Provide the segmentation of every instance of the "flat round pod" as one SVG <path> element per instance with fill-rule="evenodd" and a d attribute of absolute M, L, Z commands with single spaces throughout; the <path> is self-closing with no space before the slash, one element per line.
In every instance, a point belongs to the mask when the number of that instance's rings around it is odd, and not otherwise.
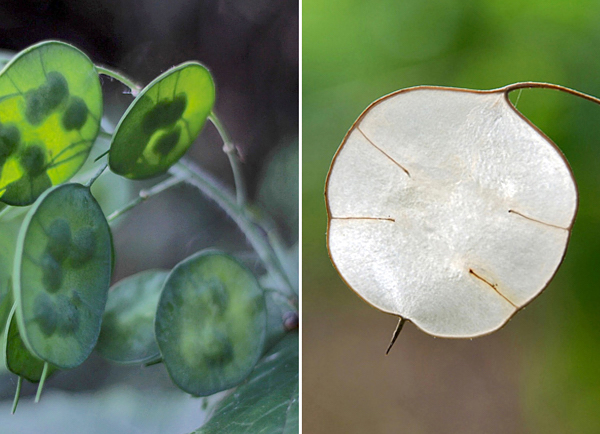
<path fill-rule="evenodd" d="M 21 52 L 7 64 L 0 74 L 0 200 L 11 205 L 29 205 L 46 189 L 64 182 L 71 178 L 84 163 L 98 134 L 102 112 L 102 94 L 98 74 L 94 65 L 86 55 L 71 45 L 56 41 L 46 41 L 32 46 Z"/>
<path fill-rule="evenodd" d="M 577 191 L 570 168 L 559 149 L 513 107 L 508 98 L 508 91 L 527 85 L 518 84 L 491 91 L 471 91 L 462 89 L 419 87 L 398 91 L 375 102 L 361 115 L 347 134 L 334 159 L 327 179 L 326 196 L 329 217 L 328 246 L 332 261 L 345 282 L 365 300 L 379 309 L 411 321 L 423 330 L 435 336 L 465 338 L 487 334 L 501 327 L 518 310 L 538 295 L 548 284 L 563 259 L 577 208 Z"/>
<path fill-rule="evenodd" d="M 215 89 L 211 74 L 204 66 L 196 62 L 186 62 L 165 72 L 143 89 L 124 114 L 116 128 L 109 152 L 109 164 L 112 171 L 129 179 L 144 179 L 165 173 L 169 167 L 181 158 L 199 134 L 214 104 L 215 98 Z"/>
<path fill-rule="evenodd" d="M 106 309 L 103 316 L 102 327 L 96 348 L 103 357 L 114 362 L 126 364 L 137 364 L 151 362 L 161 358 L 154 331 L 154 323 L 158 302 L 163 285 L 169 272 L 162 270 L 148 270 L 136 274 L 120 281 L 110 289 Z"/>
<path fill-rule="evenodd" d="M 159 302 L 156 317 L 156 337 L 164 363 L 174 383 L 191 395 L 206 396 L 233 387 L 247 377 L 260 357 L 265 339 L 266 313 L 265 299 L 261 288 L 252 273 L 230 256 L 213 250 L 197 253 L 178 264 L 167 277 Z"/>
<path fill-rule="evenodd" d="M 16 315 L 21 336 L 27 347 L 34 355 L 60 368 L 66 369 L 78 366 L 89 356 L 97 341 L 110 283 L 111 271 L 111 241 L 109 226 L 98 204 L 87 187 L 77 184 L 63 184 L 47 191 L 38 200 L 26 216 L 18 237 L 13 276 L 13 292 L 17 306 Z M 63 252 L 54 245 L 58 242 L 67 244 L 67 251 Z"/>

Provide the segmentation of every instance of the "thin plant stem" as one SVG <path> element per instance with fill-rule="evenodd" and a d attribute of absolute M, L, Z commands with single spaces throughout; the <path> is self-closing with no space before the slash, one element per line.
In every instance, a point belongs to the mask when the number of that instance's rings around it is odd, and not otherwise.
<path fill-rule="evenodd" d="M 504 87 L 497 89 L 497 91 L 503 91 L 507 93 L 516 90 L 527 88 L 539 88 L 555 90 L 561 91 L 581 98 L 595 103 L 600 105 L 600 98 L 595 97 L 585 93 L 559 85 L 554 84 L 550 83 L 538 82 L 521 82 L 508 85 Z"/>
<path fill-rule="evenodd" d="M 297 304 L 294 287 L 267 240 L 261 226 L 250 217 L 245 207 L 240 209 L 237 205 L 234 195 L 230 193 L 226 187 L 221 185 L 218 181 L 199 167 L 188 161 L 181 160 L 169 169 L 169 173 L 177 177 L 186 179 L 188 183 L 199 189 L 203 194 L 216 202 L 231 218 L 245 235 L 265 266 L 268 272 L 281 281 L 286 295 L 292 303 Z"/>
<path fill-rule="evenodd" d="M 101 167 L 87 182 L 85 185 L 86 187 L 91 188 L 91 187 L 95 181 L 99 178 L 106 169 L 108 167 L 108 163 L 106 163 L 101 166 Z"/>
<path fill-rule="evenodd" d="M 223 142 L 223 149 L 229 160 L 233 174 L 237 199 L 237 203 L 240 208 L 245 205 L 247 196 L 246 192 L 246 188 L 243 175 L 242 173 L 241 164 L 238 153 L 227 132 L 223 125 L 218 118 L 214 111 L 212 111 L 209 118 L 217 130 Z"/>
<path fill-rule="evenodd" d="M 147 199 L 160 193 L 185 181 L 186 180 L 175 176 L 172 176 L 148 189 L 140 190 L 138 196 L 122 208 L 113 212 L 107 217 L 107 221 L 110 222 L 122 215 Z"/>
<path fill-rule="evenodd" d="M 45 361 L 44 365 L 39 385 L 37 391 L 35 399 L 35 403 L 39 402 L 44 385 L 48 374 L 49 364 Z"/>
<path fill-rule="evenodd" d="M 142 89 L 142 87 L 136 83 L 131 79 L 120 72 L 103 67 L 99 66 L 96 66 L 98 73 L 111 77 L 119 81 L 130 89 L 133 97 L 137 96 Z"/>
<path fill-rule="evenodd" d="M 22 383 L 22 377 L 18 375 L 17 385 L 14 398 L 13 403 L 11 414 L 15 414 L 17 406 L 20 398 Z"/>

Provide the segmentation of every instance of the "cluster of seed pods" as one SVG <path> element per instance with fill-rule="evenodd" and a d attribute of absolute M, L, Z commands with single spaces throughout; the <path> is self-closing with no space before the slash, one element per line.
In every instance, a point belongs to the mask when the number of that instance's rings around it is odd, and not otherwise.
<path fill-rule="evenodd" d="M 262 289 L 254 275 L 235 259 L 221 252 L 203 251 L 184 260 L 171 271 L 150 270 L 121 281 L 108 294 L 114 260 L 110 227 L 88 184 L 65 183 L 82 167 L 98 134 L 102 110 L 102 98 L 97 68 L 76 47 L 50 40 L 28 48 L 15 57 L 0 74 L 0 201 L 13 205 L 32 205 L 19 228 L 12 270 L 0 268 L 0 279 L 8 278 L 7 293 L 0 293 L 0 320 L 4 321 L 4 355 L 8 369 L 19 376 L 18 396 L 22 378 L 39 383 L 38 399 L 46 376 L 59 369 L 69 369 L 80 365 L 96 347 L 108 360 L 126 364 L 163 362 L 176 385 L 193 395 L 204 396 L 235 386 L 249 375 L 266 348 L 268 335 L 267 303 Z M 133 180 L 162 174 L 183 155 L 196 138 L 211 113 L 215 97 L 214 83 L 208 70 L 196 62 L 187 62 L 162 74 L 139 93 L 116 127 L 108 154 L 111 171 Z"/>
<path fill-rule="evenodd" d="M 253 274 L 232 257 L 222 252 L 209 250 L 197 253 L 181 262 L 170 272 L 151 270 L 136 274 L 118 283 L 111 289 L 97 349 L 106 359 L 125 364 L 153 363 L 159 360 L 163 362 L 175 384 L 192 395 L 205 396 L 233 387 L 249 375 L 264 350 L 267 333 L 267 309 L 263 291 Z"/>

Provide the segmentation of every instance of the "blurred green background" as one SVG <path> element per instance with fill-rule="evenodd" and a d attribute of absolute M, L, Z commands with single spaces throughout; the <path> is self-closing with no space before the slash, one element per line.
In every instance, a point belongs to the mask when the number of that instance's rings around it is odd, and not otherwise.
<path fill-rule="evenodd" d="M 520 81 L 549 81 L 600 96 L 600 1 L 427 0 L 384 0 L 377 2 L 353 0 L 303 0 L 303 428 L 306 433 L 600 433 L 600 266 L 600 138 L 600 106 L 552 90 L 527 90 L 511 94 L 519 109 L 561 147 L 574 171 L 580 194 L 580 205 L 566 259 L 548 289 L 501 330 L 489 336 L 470 340 L 433 339 L 408 323 L 388 358 L 383 355 L 397 320 L 365 304 L 345 286 L 329 262 L 325 245 L 327 220 L 323 194 L 325 179 L 332 157 L 352 123 L 373 100 L 401 88 L 424 84 L 489 89 Z"/>

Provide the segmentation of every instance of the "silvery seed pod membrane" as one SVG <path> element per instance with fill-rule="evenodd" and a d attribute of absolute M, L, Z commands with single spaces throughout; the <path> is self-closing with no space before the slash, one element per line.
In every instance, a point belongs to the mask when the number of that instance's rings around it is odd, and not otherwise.
<path fill-rule="evenodd" d="M 519 87 L 531 87 L 523 83 L 491 91 L 422 87 L 402 90 L 375 101 L 358 119 L 347 134 L 335 156 L 327 179 L 326 198 L 329 217 L 328 246 L 332 261 L 345 282 L 366 301 L 381 310 L 410 321 L 429 334 L 442 337 L 467 338 L 486 334 L 498 329 L 546 287 L 563 259 L 577 208 L 577 191 L 571 170 L 559 149 L 515 109 L 508 99 L 508 92 Z"/>

